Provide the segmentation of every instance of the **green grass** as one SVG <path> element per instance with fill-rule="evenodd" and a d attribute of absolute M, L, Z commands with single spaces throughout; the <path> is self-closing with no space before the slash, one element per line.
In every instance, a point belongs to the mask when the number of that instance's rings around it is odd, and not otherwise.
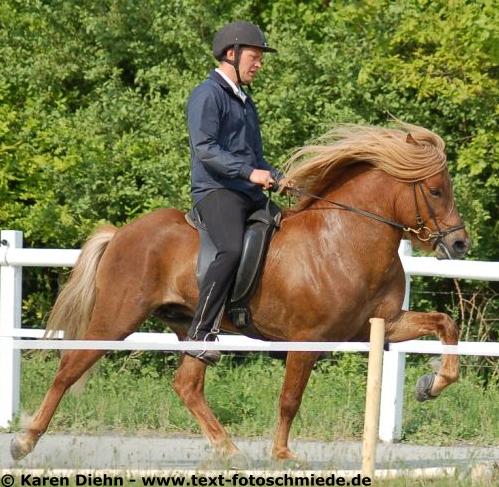
<path fill-rule="evenodd" d="M 134 434 L 146 433 L 169 434 L 199 434 L 200 430 L 171 388 L 175 367 L 168 365 L 161 371 L 142 356 L 135 354 L 118 360 L 104 359 L 80 396 L 66 394 L 48 430 L 86 433 L 110 431 Z M 404 411 L 403 440 L 412 443 L 442 445 L 462 442 L 480 445 L 499 444 L 499 384 L 495 380 L 484 386 L 472 367 L 465 368 L 459 382 L 446 390 L 438 400 L 420 404 L 413 398 L 413 390 L 417 377 L 432 370 L 427 366 L 407 366 Z M 215 413 L 233 435 L 247 437 L 272 436 L 276 422 L 278 400 L 284 373 L 284 362 L 266 357 L 252 357 L 243 363 L 225 356 L 219 366 L 208 369 L 206 387 L 208 400 Z M 312 438 L 318 440 L 358 439 L 362 437 L 367 356 L 356 354 L 339 354 L 332 359 L 318 362 L 305 393 L 302 405 L 293 426 L 292 434 L 293 438 Z M 31 414 L 36 411 L 54 375 L 58 362 L 54 355 L 44 356 L 37 351 L 23 354 L 22 371 L 21 406 L 23 413 Z M 13 431 L 20 428 L 18 419 L 12 426 Z M 176 359 L 166 356 L 164 363 L 168 364 Z"/>

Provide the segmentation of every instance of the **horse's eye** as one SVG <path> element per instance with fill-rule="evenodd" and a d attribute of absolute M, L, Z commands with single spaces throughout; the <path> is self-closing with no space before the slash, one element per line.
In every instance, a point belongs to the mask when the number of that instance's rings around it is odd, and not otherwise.
<path fill-rule="evenodd" d="M 437 188 L 430 188 L 429 191 L 432 196 L 438 197 L 442 196 L 442 190 Z"/>

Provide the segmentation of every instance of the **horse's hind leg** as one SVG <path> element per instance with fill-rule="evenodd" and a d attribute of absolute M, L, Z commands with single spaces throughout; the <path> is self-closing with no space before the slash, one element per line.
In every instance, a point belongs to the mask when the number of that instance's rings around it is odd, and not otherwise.
<path fill-rule="evenodd" d="M 427 335 L 433 334 L 439 338 L 444 345 L 454 345 L 458 343 L 459 332 L 455 323 L 446 313 L 432 312 L 425 313 L 421 312 L 403 311 L 401 315 L 395 320 L 386 324 L 386 337 L 389 342 L 397 342 L 415 339 Z M 438 373 L 425 375 L 420 378 L 416 387 L 416 396 L 419 401 L 423 401 L 434 398 L 440 394 L 447 386 L 457 381 L 459 376 L 459 357 L 456 355 L 447 355 L 443 354 Z"/>
<path fill-rule="evenodd" d="M 231 440 L 229 435 L 212 412 L 206 401 L 204 393 L 204 384 L 206 368 L 206 364 L 197 359 L 185 354 L 177 371 L 173 385 L 175 391 L 179 396 L 185 405 L 197 420 L 203 432 L 208 439 L 215 450 L 223 457 L 230 457 L 239 453 L 239 450 Z"/>
<path fill-rule="evenodd" d="M 68 350 L 63 356 L 57 373 L 50 388 L 46 394 L 42 403 L 35 416 L 31 419 L 29 424 L 25 431 L 13 439 L 11 445 L 11 451 L 12 457 L 16 460 L 21 459 L 33 450 L 42 434 L 45 432 L 54 413 L 59 403 L 67 389 L 77 380 L 101 357 L 104 352 L 99 350 Z"/>
<path fill-rule="evenodd" d="M 64 394 L 106 351 L 100 350 L 69 350 L 64 353 L 55 377 L 43 400 L 42 404 L 24 432 L 16 436 L 11 442 L 11 454 L 14 459 L 19 460 L 31 452 L 41 436 L 46 430 Z M 137 327 L 147 314 L 144 304 L 133 304 L 133 300 L 114 302 L 110 296 L 106 296 L 108 300 L 101 310 L 97 304 L 84 339 L 93 340 L 122 340 L 127 336 Z M 118 312 L 110 313 L 113 304 L 122 306 Z"/>
<path fill-rule="evenodd" d="M 272 456 L 277 459 L 282 460 L 288 459 L 293 460 L 297 459 L 296 455 L 291 452 L 288 445 L 290 429 L 295 416 L 299 408 L 304 390 L 307 384 L 313 367 L 321 352 L 288 352 L 286 364 L 286 371 L 283 385 L 280 396 L 279 417 L 277 429 L 272 450 Z"/>

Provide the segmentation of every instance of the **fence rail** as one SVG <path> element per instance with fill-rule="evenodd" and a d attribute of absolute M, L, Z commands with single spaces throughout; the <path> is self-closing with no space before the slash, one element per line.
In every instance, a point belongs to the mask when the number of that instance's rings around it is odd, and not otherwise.
<path fill-rule="evenodd" d="M 174 333 L 137 332 L 121 341 L 93 340 L 64 340 L 61 331 L 52 338 L 39 340 L 44 337 L 44 330 L 17 329 L 8 337 L 19 338 L 24 340 L 15 340 L 13 347 L 19 350 L 37 349 L 42 350 L 83 350 L 87 349 L 117 351 L 174 351 L 199 350 L 199 342 L 181 342 Z M 258 351 L 310 351 L 333 352 L 370 352 L 370 342 L 272 342 L 253 339 L 239 335 L 220 335 L 216 342 L 207 342 L 204 347 L 209 350 L 251 352 Z M 411 340 L 406 342 L 387 344 L 387 351 L 395 351 L 399 353 L 440 354 L 499 357 L 499 344 L 494 342 L 461 342 L 457 345 L 445 345 L 435 340 Z M 35 338 L 33 341 L 27 338 Z"/>
<path fill-rule="evenodd" d="M 0 405 L 0 427 L 7 427 L 19 409 L 20 349 L 83 349 L 126 350 L 185 350 L 199 345 L 179 342 L 174 334 L 134 333 L 124 341 L 89 341 L 61 340 L 60 334 L 48 339 L 40 340 L 43 336 L 43 330 L 26 329 L 21 326 L 22 292 L 22 267 L 46 266 L 57 267 L 73 267 L 81 250 L 55 249 L 22 249 L 22 233 L 17 231 L 2 231 L 0 250 L 0 395 L 3 399 Z M 405 353 L 411 353 L 499 356 L 499 344 L 486 342 L 461 342 L 455 346 L 446 346 L 435 340 L 415 340 L 391 345 L 384 353 L 379 439 L 390 442 L 400 439 L 401 433 L 405 368 Z M 461 261 L 441 261 L 428 257 L 413 257 L 410 242 L 402 241 L 399 251 L 406 275 L 406 292 L 403 309 L 408 309 L 411 275 L 447 277 L 494 281 L 499 280 L 499 262 Z M 267 342 L 234 335 L 221 335 L 219 342 L 205 344 L 209 348 L 230 351 L 310 351 L 369 352 L 369 343 L 345 342 L 336 343 L 316 342 Z"/>

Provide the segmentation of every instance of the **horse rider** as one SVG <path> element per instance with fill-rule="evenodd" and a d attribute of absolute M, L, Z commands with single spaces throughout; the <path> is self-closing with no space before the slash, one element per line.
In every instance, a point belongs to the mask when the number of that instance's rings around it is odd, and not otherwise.
<path fill-rule="evenodd" d="M 269 46 L 262 31 L 258 26 L 248 22 L 236 21 L 223 26 L 215 35 L 213 41 L 213 54 L 219 64 L 209 75 L 207 79 L 193 90 L 187 103 L 187 118 L 192 167 L 191 180 L 191 195 L 197 212 L 217 250 L 216 257 L 209 266 L 200 287 L 199 300 L 188 335 L 188 339 L 201 342 L 214 340 L 218 334 L 226 300 L 235 276 L 242 251 L 243 239 L 247 217 L 254 211 L 265 206 L 267 198 L 263 190 L 275 188 L 283 174 L 264 159 L 258 115 L 253 101 L 242 86 L 249 86 L 262 66 L 264 52 L 278 52 Z M 220 351 L 200 349 L 185 352 L 208 364 L 215 364 L 220 359 Z"/>

